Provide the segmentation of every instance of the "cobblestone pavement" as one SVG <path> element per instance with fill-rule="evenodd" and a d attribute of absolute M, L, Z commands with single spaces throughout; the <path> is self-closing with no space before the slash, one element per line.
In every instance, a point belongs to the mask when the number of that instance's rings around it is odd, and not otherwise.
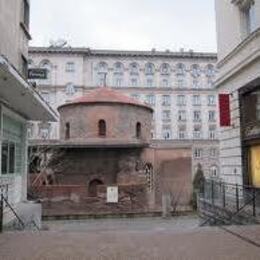
<path fill-rule="evenodd" d="M 27 232 L 5 233 L 0 236 L 0 259 L 7 260 L 28 260 L 71 259 L 124 260 L 147 259 L 151 260 L 155 259 L 170 260 L 178 259 L 182 260 L 191 259 L 205 260 L 218 259 L 224 260 L 241 259 L 245 260 L 256 259 L 260 259 L 260 230 L 260 226 L 228 227 L 228 231 L 215 227 L 198 227 L 198 219 L 191 217 L 179 217 L 168 220 L 164 220 L 159 218 L 151 219 L 113 219 L 101 220 L 67 221 L 47 222 L 48 231 L 36 232 Z"/>

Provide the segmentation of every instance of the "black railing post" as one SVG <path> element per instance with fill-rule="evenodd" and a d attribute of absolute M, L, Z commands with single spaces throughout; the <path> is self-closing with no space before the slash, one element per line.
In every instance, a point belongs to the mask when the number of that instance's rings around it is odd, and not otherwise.
<path fill-rule="evenodd" d="M 255 188 L 253 188 L 253 201 L 252 205 L 253 209 L 253 215 L 255 218 L 256 214 L 256 197 Z"/>
<path fill-rule="evenodd" d="M 236 205 L 237 213 L 239 210 L 239 195 L 238 184 L 236 184 Z"/>
<path fill-rule="evenodd" d="M 211 180 L 211 195 L 212 205 L 214 205 L 214 182 L 215 181 Z"/>
<path fill-rule="evenodd" d="M 1 192 L 0 197 L 0 233 L 4 232 L 3 231 L 3 212 L 4 206 L 3 199 L 3 195 Z"/>
<path fill-rule="evenodd" d="M 225 184 L 226 183 L 222 182 L 223 188 L 222 192 L 222 196 L 223 202 L 222 200 L 223 204 L 223 208 L 227 207 L 226 206 L 226 201 L 225 188 Z"/>

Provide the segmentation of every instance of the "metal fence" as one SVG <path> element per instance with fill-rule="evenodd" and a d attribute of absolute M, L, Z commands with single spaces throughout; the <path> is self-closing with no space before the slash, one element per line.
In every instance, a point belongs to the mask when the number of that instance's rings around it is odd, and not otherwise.
<path fill-rule="evenodd" d="M 260 207 L 260 189 L 251 186 L 235 184 L 223 182 L 211 179 L 206 179 L 204 182 L 203 189 L 199 195 L 199 201 L 210 204 L 211 206 L 215 206 L 221 208 L 226 209 L 235 214 L 246 209 L 246 213 L 254 217 L 258 215 Z"/>

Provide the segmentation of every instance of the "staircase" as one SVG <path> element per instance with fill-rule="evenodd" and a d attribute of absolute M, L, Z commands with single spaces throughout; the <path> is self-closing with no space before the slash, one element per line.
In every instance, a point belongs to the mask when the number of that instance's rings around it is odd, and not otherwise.
<path fill-rule="evenodd" d="M 239 225 L 256 224 L 260 224 L 260 190 L 256 188 L 249 186 L 228 183 L 220 182 L 215 180 L 207 179 L 204 183 L 204 187 L 202 191 L 198 194 L 197 201 L 198 209 L 198 213 L 201 219 L 201 225 Z"/>

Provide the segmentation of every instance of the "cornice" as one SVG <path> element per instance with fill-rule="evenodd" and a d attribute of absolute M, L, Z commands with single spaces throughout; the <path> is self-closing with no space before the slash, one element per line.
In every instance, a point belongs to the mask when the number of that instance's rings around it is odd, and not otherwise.
<path fill-rule="evenodd" d="M 217 54 L 212 52 L 196 52 L 190 51 L 186 52 L 182 51 L 178 52 L 164 51 L 145 51 L 111 50 L 101 50 L 86 48 L 74 48 L 70 47 L 62 48 L 38 47 L 29 47 L 29 54 L 43 54 L 41 53 L 49 54 L 69 54 L 73 55 L 76 54 L 80 54 L 84 56 L 93 57 L 102 57 L 106 56 L 113 57 L 138 57 L 161 58 L 199 58 L 212 59 L 217 60 Z"/>

